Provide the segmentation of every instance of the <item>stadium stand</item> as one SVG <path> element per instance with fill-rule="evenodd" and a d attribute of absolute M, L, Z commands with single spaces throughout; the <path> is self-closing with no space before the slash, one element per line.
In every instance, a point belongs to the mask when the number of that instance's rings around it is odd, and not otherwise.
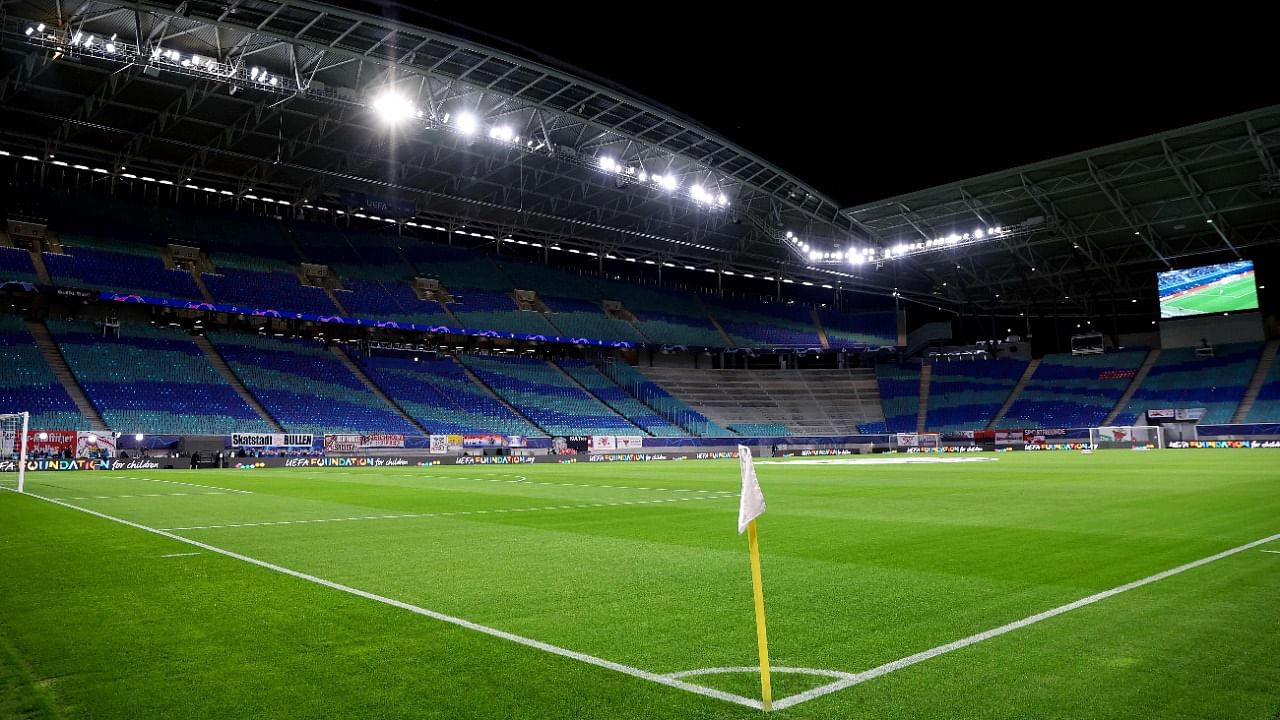
<path fill-rule="evenodd" d="M 560 370 L 544 361 L 510 357 L 464 355 L 459 359 L 479 378 L 505 400 L 545 431 L 553 435 L 643 435 L 639 428 L 587 393 Z"/>
<path fill-rule="evenodd" d="M 335 292 L 346 309 L 353 317 L 365 319 L 415 323 L 436 326 L 448 326 L 454 323 L 440 304 L 432 300 L 421 300 L 407 281 L 355 279 L 347 276 L 344 282 L 344 290 Z"/>
<path fill-rule="evenodd" d="M 579 360 L 565 360 L 557 362 L 559 366 L 591 394 L 650 435 L 657 437 L 687 437 L 688 433 L 658 414 L 655 410 L 638 400 L 588 362 Z"/>
<path fill-rule="evenodd" d="M 876 374 L 883 405 L 886 429 L 890 433 L 909 432 L 916 432 L 920 398 L 920 368 L 915 366 L 878 365 L 876 369 Z"/>
<path fill-rule="evenodd" d="M 700 308 L 696 299 L 690 293 L 662 288 L 635 285 L 613 281 L 606 281 L 602 289 L 607 298 L 621 301 L 636 318 L 636 326 L 649 341 L 660 344 L 694 347 L 724 347 L 727 339 L 719 332 Z"/>
<path fill-rule="evenodd" d="M 450 309 L 458 319 L 467 328 L 536 335 L 553 336 L 558 334 L 541 313 L 531 310 L 520 310 L 513 299 L 507 293 L 470 287 L 463 288 L 449 287 L 455 302 L 450 305 Z"/>
<path fill-rule="evenodd" d="M 10 281 L 34 283 L 39 282 L 36 270 L 30 252 L 24 249 L 0 246 L 0 284 Z"/>
<path fill-rule="evenodd" d="M 1214 357 L 1198 358 L 1194 347 L 1165 349 L 1127 405 L 1112 422 L 1117 425 L 1146 424 L 1145 411 L 1151 409 L 1204 407 L 1207 414 L 1199 421 L 1203 424 L 1228 424 L 1244 395 L 1258 361 L 1262 348 L 1261 343 L 1242 343 L 1216 346 Z"/>
<path fill-rule="evenodd" d="M 927 431 L 938 432 L 984 429 L 997 411 L 1009 396 L 1027 366 L 1024 361 L 1002 359 L 961 362 L 942 362 L 932 364 L 926 425 Z"/>
<path fill-rule="evenodd" d="M 1273 362 L 1268 369 L 1252 405 L 1245 416 L 1244 421 L 1249 423 L 1280 422 L 1280 362 Z"/>
<path fill-rule="evenodd" d="M 1096 355 L 1053 354 L 1044 356 L 1038 368 L 1002 420 L 1001 426 L 1012 428 L 1080 428 L 1100 425 L 1119 400 L 1132 380 L 1148 351 L 1144 350 L 1124 350 Z"/>
<path fill-rule="evenodd" d="M 134 294 L 193 301 L 198 301 L 202 298 L 190 272 L 167 269 L 153 246 L 119 246 L 130 251 L 111 251 L 72 244 L 82 241 L 76 236 L 64 236 L 63 245 L 68 254 L 43 253 L 42 258 L 55 284 L 65 286 L 128 294 Z"/>
<path fill-rule="evenodd" d="M 541 298 L 552 311 L 550 319 L 563 337 L 621 340 L 643 344 L 644 340 L 629 323 L 609 317 L 605 314 L 600 304 L 574 299 L 547 296 Z"/>
<path fill-rule="evenodd" d="M 681 427 L 691 434 L 700 436 L 721 437 L 732 436 L 731 432 L 710 420 L 655 382 L 624 362 L 613 362 L 602 365 L 603 372 L 610 377 L 620 386 L 664 417 Z"/>
<path fill-rule="evenodd" d="M 808 307 L 775 303 L 751 302 L 733 299 L 714 299 L 703 295 L 702 302 L 738 347 L 790 346 L 795 347 L 819 347 L 820 341 Z"/>
<path fill-rule="evenodd" d="M 827 309 L 818 309 L 817 313 L 831 348 L 891 347 L 897 344 L 897 321 L 894 312 L 870 312 L 850 314 Z"/>
<path fill-rule="evenodd" d="M 468 433 L 497 433 L 527 436 L 544 436 L 539 429 L 513 413 L 470 380 L 455 360 L 448 358 L 431 358 L 423 360 L 358 355 L 348 352 L 374 382 L 432 434 Z"/>
<path fill-rule="evenodd" d="M 342 365 L 339 359 L 314 342 L 269 338 L 215 331 L 208 336 L 231 368 L 258 401 L 287 431 L 320 434 L 327 432 L 385 432 L 418 435 L 422 434 L 379 399 Z"/>
<path fill-rule="evenodd" d="M 313 313 L 321 315 L 338 315 L 338 310 L 321 288 L 303 286 L 299 278 L 291 272 L 283 262 L 249 256 L 224 254 L 215 257 L 220 274 L 202 274 L 202 279 L 216 302 L 263 310 L 275 310 L 283 313 Z"/>
<path fill-rule="evenodd" d="M 36 345 L 34 339 L 21 319 L 12 315 L 0 315 L 0 387 L 0 408 L 3 412 L 26 411 L 31 412 L 30 425 L 32 429 L 65 429 L 88 430 L 89 425 L 52 371 Z"/>
<path fill-rule="evenodd" d="M 753 432 L 768 428 L 770 434 L 838 435 L 854 432 L 859 422 L 883 420 L 879 392 L 871 371 L 864 369 L 832 370 L 706 370 L 655 367 L 642 369 L 645 375 L 722 427 Z"/>
<path fill-rule="evenodd" d="M 234 432 L 271 432 L 270 428 L 218 375 L 187 333 L 182 330 L 133 324 L 122 325 L 118 337 L 109 333 L 105 338 L 101 329 L 88 322 L 50 320 L 46 323 L 87 397 L 110 428 L 119 432 L 157 434 L 228 434 Z"/>

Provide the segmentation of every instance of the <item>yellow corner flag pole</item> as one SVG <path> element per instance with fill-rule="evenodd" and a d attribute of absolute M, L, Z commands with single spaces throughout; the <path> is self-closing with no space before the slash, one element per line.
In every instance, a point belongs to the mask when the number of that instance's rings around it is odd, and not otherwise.
<path fill-rule="evenodd" d="M 760 557 L 756 522 L 753 518 L 748 525 L 748 536 L 753 586 L 757 636 L 761 675 L 762 707 L 765 712 L 772 711 L 772 697 L 764 600 Z"/>

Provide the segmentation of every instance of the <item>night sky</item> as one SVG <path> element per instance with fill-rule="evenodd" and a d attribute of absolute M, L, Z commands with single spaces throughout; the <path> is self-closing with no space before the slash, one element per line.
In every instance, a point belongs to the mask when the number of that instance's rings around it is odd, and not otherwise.
<path fill-rule="evenodd" d="M 775 6 L 769 15 L 725 14 L 723 9 L 682 4 L 509 5 L 440 3 L 425 15 L 403 5 L 380 3 L 364 9 L 499 47 L 498 37 L 517 45 L 507 50 L 527 56 L 541 54 L 634 91 L 717 132 L 798 177 L 843 205 L 858 204 L 1255 109 L 1280 101 L 1271 42 L 1260 35 L 1254 42 L 1244 18 L 1229 19 L 1218 29 L 1213 18 L 1171 19 L 1165 28 L 1147 17 L 1128 26 L 1114 14 L 1077 21 L 1035 13 L 1013 18 L 941 17 L 923 5 L 844 16 L 801 5 Z"/>

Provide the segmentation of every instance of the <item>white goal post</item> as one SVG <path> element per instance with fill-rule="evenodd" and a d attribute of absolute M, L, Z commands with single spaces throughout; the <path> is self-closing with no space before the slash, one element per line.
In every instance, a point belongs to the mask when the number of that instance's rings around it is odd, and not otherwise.
<path fill-rule="evenodd" d="M 0 469 L 17 471 L 17 492 L 24 492 L 26 463 L 28 446 L 29 412 L 11 414 L 0 414 Z"/>
<path fill-rule="evenodd" d="M 1090 447 L 1096 449 L 1117 448 L 1132 449 L 1139 448 L 1162 449 L 1166 447 L 1164 428 L 1160 426 L 1104 426 L 1090 428 L 1090 436 L 1089 441 Z"/>
<path fill-rule="evenodd" d="M 940 433 L 896 433 L 891 435 L 893 446 L 899 449 L 909 450 L 912 449 L 926 449 L 933 450 L 941 447 L 940 437 Z"/>

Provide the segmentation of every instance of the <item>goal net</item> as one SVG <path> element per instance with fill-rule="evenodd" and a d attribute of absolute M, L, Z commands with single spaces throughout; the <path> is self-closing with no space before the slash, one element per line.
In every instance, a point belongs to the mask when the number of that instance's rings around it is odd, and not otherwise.
<path fill-rule="evenodd" d="M 1137 448 L 1159 449 L 1165 447 L 1164 428 L 1157 426 L 1107 426 L 1090 428 L 1090 446 L 1095 449 L 1116 448 L 1132 449 Z"/>
<path fill-rule="evenodd" d="M 24 492 L 25 476 L 28 442 L 29 413 L 0 414 L 0 472 L 17 472 L 17 492 Z"/>
<path fill-rule="evenodd" d="M 894 436 L 896 448 L 909 451 L 913 449 L 920 450 L 936 450 L 941 446 L 939 433 L 898 433 Z"/>

